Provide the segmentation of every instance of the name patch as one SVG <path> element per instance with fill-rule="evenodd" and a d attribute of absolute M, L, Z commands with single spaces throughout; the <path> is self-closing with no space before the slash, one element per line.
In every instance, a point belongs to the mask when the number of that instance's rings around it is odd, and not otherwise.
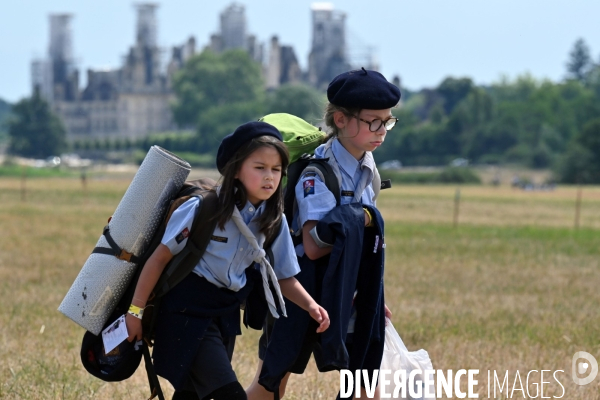
<path fill-rule="evenodd" d="M 223 237 L 212 235 L 211 238 L 211 240 L 222 243 L 226 243 L 228 242 L 228 238 L 227 237 Z"/>
<path fill-rule="evenodd" d="M 354 191 L 344 191 L 344 189 L 341 193 L 342 196 L 345 197 L 353 197 L 354 195 Z"/>
<path fill-rule="evenodd" d="M 189 230 L 187 227 L 177 235 L 175 239 L 178 245 L 179 244 L 185 239 L 188 238 L 189 234 Z"/>
<path fill-rule="evenodd" d="M 314 186 L 314 179 L 307 179 L 309 180 L 304 181 L 303 185 L 304 193 L 304 197 L 306 197 L 315 193 Z"/>

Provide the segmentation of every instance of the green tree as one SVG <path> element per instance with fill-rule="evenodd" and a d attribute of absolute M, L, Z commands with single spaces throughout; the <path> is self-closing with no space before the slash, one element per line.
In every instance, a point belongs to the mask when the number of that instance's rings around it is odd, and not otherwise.
<path fill-rule="evenodd" d="M 454 109 L 470 92 L 474 86 L 473 81 L 469 78 L 456 78 L 448 77 L 441 83 L 437 89 L 437 91 L 444 99 L 444 107 L 446 114 L 450 114 Z"/>
<path fill-rule="evenodd" d="M 1 99 L 0 100 L 0 129 L 2 129 L 7 121 L 9 117 L 11 109 L 11 104 Z"/>
<path fill-rule="evenodd" d="M 304 119 L 310 122 L 314 122 L 322 117 L 325 100 L 324 93 L 303 84 L 285 84 L 270 93 L 267 99 L 266 109 L 266 113 L 288 113 Z"/>
<path fill-rule="evenodd" d="M 53 114 L 48 103 L 42 97 L 37 89 L 32 97 L 24 99 L 15 104 L 12 110 L 13 115 L 8 124 L 8 131 L 10 142 L 8 149 L 10 153 L 27 157 L 44 158 L 53 155 L 59 154 L 66 149 L 66 132 L 59 118 Z"/>
<path fill-rule="evenodd" d="M 596 118 L 586 124 L 580 134 L 576 135 L 563 159 L 559 172 L 561 181 L 568 183 L 591 183 L 596 184 L 600 183 L 600 118 Z"/>
<path fill-rule="evenodd" d="M 232 132 L 241 124 L 252 120 L 256 120 L 260 117 L 265 114 L 264 103 L 247 101 L 212 107 L 205 111 L 198 120 L 197 127 L 197 140 L 194 146 L 194 150 L 201 153 L 215 153 L 223 137 Z"/>
<path fill-rule="evenodd" d="M 403 164 L 410 165 L 415 163 L 415 159 L 411 158 L 414 153 L 413 145 L 415 145 L 416 138 L 412 134 L 414 131 L 414 127 L 419 121 L 417 116 L 413 111 L 405 107 L 392 110 L 393 115 L 399 119 L 392 131 L 389 131 L 385 139 L 385 144 L 379 149 L 373 153 L 377 163 L 389 160 L 400 159 Z"/>
<path fill-rule="evenodd" d="M 244 50 L 232 50 L 219 54 L 207 50 L 191 58 L 175 76 L 173 86 L 176 96 L 173 106 L 174 120 L 181 126 L 196 127 L 197 139 L 189 150 L 204 153 L 215 153 L 221 139 L 241 124 L 258 118 L 264 114 L 265 93 L 260 64 L 252 60 Z"/>
<path fill-rule="evenodd" d="M 263 101 L 264 89 L 260 64 L 252 60 L 244 50 L 232 50 L 217 54 L 209 50 L 205 51 L 189 59 L 181 70 L 174 76 L 173 87 L 176 97 L 172 108 L 175 121 L 180 126 L 196 126 L 203 114 L 213 107 L 225 106 L 234 103 Z M 229 118 L 235 118 L 234 114 Z"/>
<path fill-rule="evenodd" d="M 591 66 L 591 59 L 589 47 L 581 37 L 575 43 L 569 55 L 569 60 L 567 63 L 568 76 L 581 82 L 585 80 L 587 72 L 588 72 Z"/>
<path fill-rule="evenodd" d="M 6 131 L 7 129 L 7 123 L 10 115 L 11 105 L 7 102 L 1 99 L 0 100 L 0 144 L 8 140 L 8 136 Z"/>

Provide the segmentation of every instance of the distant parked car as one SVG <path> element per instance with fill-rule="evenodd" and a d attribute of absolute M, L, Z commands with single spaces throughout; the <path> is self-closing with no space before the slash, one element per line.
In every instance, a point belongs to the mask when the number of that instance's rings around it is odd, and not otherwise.
<path fill-rule="evenodd" d="M 85 167 L 89 167 L 92 163 L 93 162 L 89 159 L 83 159 L 77 154 L 73 153 L 69 153 L 67 154 L 63 154 L 61 155 L 62 163 L 68 167 L 75 168 Z"/>
<path fill-rule="evenodd" d="M 450 166 L 455 167 L 465 167 L 469 165 L 469 160 L 464 158 L 456 158 L 450 162 Z"/>
<path fill-rule="evenodd" d="M 402 163 L 398 160 L 389 160 L 378 164 L 378 169 L 383 170 L 400 170 L 402 167 Z"/>
<path fill-rule="evenodd" d="M 56 156 L 52 156 L 45 159 L 34 159 L 31 165 L 37 168 L 47 168 L 47 167 L 51 168 L 56 167 L 60 165 L 61 161 L 60 157 Z"/>
<path fill-rule="evenodd" d="M 48 167 L 56 167 L 60 165 L 61 163 L 61 158 L 57 156 L 53 156 L 49 157 L 45 160 L 47 168 Z"/>

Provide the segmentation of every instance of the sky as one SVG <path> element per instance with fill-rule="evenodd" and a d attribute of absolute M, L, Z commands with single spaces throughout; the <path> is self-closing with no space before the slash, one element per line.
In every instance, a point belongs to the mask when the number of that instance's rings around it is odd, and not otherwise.
<path fill-rule="evenodd" d="M 345 12 L 351 53 L 358 53 L 369 47 L 373 48 L 382 72 L 390 81 L 395 74 L 401 78 L 402 86 L 412 90 L 435 87 L 447 76 L 470 77 L 478 84 L 488 84 L 499 81 L 504 75 L 510 79 L 528 73 L 537 79 L 564 80 L 569 51 L 578 38 L 583 38 L 590 48 L 594 61 L 600 62 L 600 1 L 596 0 L 368 0 L 333 0 L 334 9 Z M 18 0 L 4 3 L 0 11 L 0 98 L 14 102 L 30 94 L 30 63 L 33 58 L 42 58 L 47 55 L 49 28 L 48 15 L 52 13 L 70 13 L 74 15 L 72 23 L 73 51 L 83 84 L 86 69 L 116 68 L 134 41 L 136 13 L 132 2 L 120 0 Z M 281 44 L 293 46 L 301 67 L 306 69 L 311 40 L 311 1 L 299 0 L 290 1 L 254 0 L 245 3 L 248 32 L 257 36 L 259 41 L 267 43 L 273 35 L 277 35 Z M 159 44 L 170 54 L 169 47 L 180 44 L 193 34 L 200 49 L 208 43 L 210 35 L 219 31 L 219 14 L 232 2 L 219 0 L 171 0 L 160 3 L 157 12 Z"/>

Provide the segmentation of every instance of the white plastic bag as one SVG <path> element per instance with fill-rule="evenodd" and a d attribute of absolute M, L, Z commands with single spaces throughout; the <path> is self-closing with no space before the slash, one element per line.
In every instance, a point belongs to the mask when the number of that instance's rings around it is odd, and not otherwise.
<path fill-rule="evenodd" d="M 384 351 L 380 371 L 385 370 L 392 371 L 385 378 L 388 382 L 384 388 L 380 378 L 380 392 L 382 399 L 384 393 L 391 394 L 391 398 L 398 399 L 427 400 L 436 398 L 435 394 L 434 376 L 432 372 L 428 373 L 429 387 L 428 392 L 431 396 L 426 396 L 424 371 L 433 371 L 432 363 L 427 352 L 423 349 L 411 352 L 407 349 L 402 340 L 389 319 L 386 320 Z M 397 397 L 393 395 L 395 391 L 394 374 L 401 370 L 406 371 L 406 388 L 405 397 L 402 396 L 402 390 L 398 391 Z M 411 383 L 409 379 L 410 373 L 414 370 L 418 371 L 412 381 L 412 388 L 409 387 Z M 401 374 L 399 381 L 403 381 Z"/>

